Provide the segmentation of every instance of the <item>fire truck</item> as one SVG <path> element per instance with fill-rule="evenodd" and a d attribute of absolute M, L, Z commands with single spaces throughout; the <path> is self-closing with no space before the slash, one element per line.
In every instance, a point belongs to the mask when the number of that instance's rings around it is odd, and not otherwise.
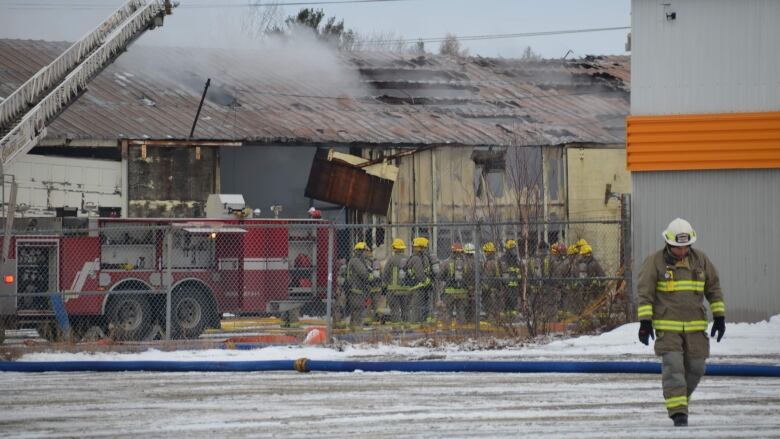
<path fill-rule="evenodd" d="M 164 17 L 171 14 L 175 5 L 169 0 L 128 0 L 101 23 L 40 70 L 0 102 L 0 181 L 5 185 L 7 176 L 2 172 L 16 159 L 24 155 L 46 137 L 47 127 L 66 108 L 84 93 L 88 83 L 119 56 L 134 41 L 146 31 L 163 25 Z M 5 201 L 5 188 L 3 188 L 4 231 L 0 261 L 0 342 L 4 340 L 5 328 L 21 324 L 29 320 L 44 322 L 48 319 L 42 303 L 57 303 L 56 296 L 47 297 L 40 295 L 60 291 L 74 285 L 80 288 L 92 287 L 96 278 L 98 288 L 108 289 L 131 291 L 146 285 L 151 289 L 152 278 L 129 280 L 119 284 L 112 282 L 101 286 L 102 281 L 116 277 L 108 268 L 117 268 L 115 263 L 102 263 L 108 249 L 101 242 L 101 233 L 83 235 L 66 233 L 62 223 L 50 229 L 46 234 L 36 235 L 33 230 L 41 230 L 35 218 L 27 220 L 23 236 L 10 238 L 19 229 L 14 226 L 16 183 L 12 180 L 9 200 Z M 96 300 L 78 297 L 66 304 L 79 315 L 95 317 L 95 308 L 121 315 L 117 309 L 127 309 L 114 303 L 118 300 L 115 294 L 110 301 L 96 308 Z M 82 257 L 71 254 L 68 250 L 83 245 L 91 250 L 79 252 L 90 255 L 91 262 L 76 271 L 72 270 L 71 261 Z M 147 311 L 151 300 L 142 292 L 126 302 L 137 312 Z M 152 253 L 144 253 L 144 269 L 151 274 L 159 262 L 145 258 Z M 147 324 L 151 317 L 144 315 L 136 321 L 142 326 Z M 197 332 L 203 323 L 200 318 L 190 332 Z M 140 327 L 127 334 L 138 335 L 144 331 Z M 20 302 L 18 293 L 28 293 Z M 75 283 L 68 286 L 68 278 Z M 213 319 L 212 311 L 206 316 Z"/>
<path fill-rule="evenodd" d="M 8 262 L 16 269 L 5 275 L 4 283 L 16 283 L 15 311 L 5 322 L 8 328 L 35 328 L 45 337 L 55 339 L 58 326 L 55 319 L 56 303 L 51 297 L 61 297 L 63 310 L 75 336 L 91 338 L 103 334 L 126 340 L 148 339 L 154 330 L 165 332 L 169 299 L 172 337 L 196 338 L 207 328 L 218 328 L 224 315 L 279 315 L 304 308 L 306 313 L 324 313 L 327 288 L 329 223 L 325 220 L 234 218 L 161 219 L 77 218 L 17 218 L 11 240 Z"/>

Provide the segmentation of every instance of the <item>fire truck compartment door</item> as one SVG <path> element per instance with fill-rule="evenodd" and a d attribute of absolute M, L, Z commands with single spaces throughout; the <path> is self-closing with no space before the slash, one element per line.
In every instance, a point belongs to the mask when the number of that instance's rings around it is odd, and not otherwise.
<path fill-rule="evenodd" d="M 17 302 L 15 297 L 16 291 L 16 259 L 8 259 L 0 268 L 2 276 L 0 279 L 0 315 L 12 315 L 16 313 Z"/>

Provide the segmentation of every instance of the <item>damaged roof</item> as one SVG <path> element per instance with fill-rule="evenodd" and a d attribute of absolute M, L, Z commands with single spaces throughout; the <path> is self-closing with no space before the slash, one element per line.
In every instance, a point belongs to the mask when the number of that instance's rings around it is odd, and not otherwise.
<path fill-rule="evenodd" d="M 391 52 L 330 53 L 327 49 L 234 51 L 198 48 L 147 47 L 134 45 L 90 83 L 87 92 L 49 125 L 48 139 L 92 140 L 141 139 L 187 139 L 207 77 L 212 81 L 193 138 L 198 140 L 239 141 L 248 144 L 320 144 L 404 146 L 448 144 L 474 146 L 522 144 L 533 145 L 555 145 L 571 143 L 621 144 L 625 143 L 625 119 L 629 111 L 629 58 L 625 56 L 589 57 L 578 59 L 531 61 L 475 57 L 461 58 L 440 55 Z M 0 39 L 0 96 L 7 96 L 40 68 L 65 50 L 70 43 L 26 40 Z"/>

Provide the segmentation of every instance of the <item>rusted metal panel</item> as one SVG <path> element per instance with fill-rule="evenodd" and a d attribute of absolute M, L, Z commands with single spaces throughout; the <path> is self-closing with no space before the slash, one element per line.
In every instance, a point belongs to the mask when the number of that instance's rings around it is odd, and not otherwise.
<path fill-rule="evenodd" d="M 350 208 L 385 216 L 387 213 L 394 182 L 368 174 L 362 169 L 337 160 L 328 161 L 327 149 L 319 149 L 314 158 L 304 196 L 345 206 Z"/>

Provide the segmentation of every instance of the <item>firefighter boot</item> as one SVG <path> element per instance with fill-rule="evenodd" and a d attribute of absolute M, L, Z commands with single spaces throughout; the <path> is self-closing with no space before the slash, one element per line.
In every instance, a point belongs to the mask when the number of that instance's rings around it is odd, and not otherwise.
<path fill-rule="evenodd" d="M 672 419 L 675 427 L 683 427 L 688 426 L 688 415 L 683 413 L 679 413 L 672 415 Z"/>

